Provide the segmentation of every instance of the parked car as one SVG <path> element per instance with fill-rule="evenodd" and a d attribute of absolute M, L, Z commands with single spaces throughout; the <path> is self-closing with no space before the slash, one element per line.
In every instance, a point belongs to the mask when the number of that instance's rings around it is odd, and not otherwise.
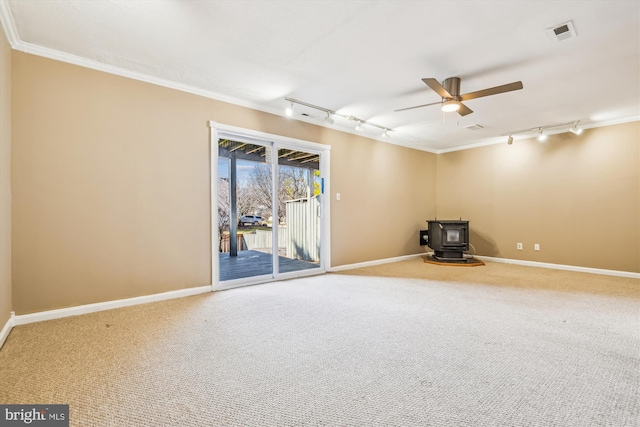
<path fill-rule="evenodd" d="M 243 225 L 257 225 L 266 226 L 267 224 L 264 218 L 260 216 L 250 215 L 243 215 L 240 219 L 238 223 L 238 225 L 242 226 Z"/>

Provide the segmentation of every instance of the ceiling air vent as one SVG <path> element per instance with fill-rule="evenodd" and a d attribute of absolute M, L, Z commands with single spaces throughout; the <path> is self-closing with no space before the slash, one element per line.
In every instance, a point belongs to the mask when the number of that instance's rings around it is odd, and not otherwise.
<path fill-rule="evenodd" d="M 463 128 L 470 130 L 478 130 L 483 129 L 483 126 L 482 126 L 478 124 L 473 124 L 471 125 L 466 126 Z"/>
<path fill-rule="evenodd" d="M 546 30 L 547 35 L 554 41 L 562 41 L 571 38 L 577 37 L 572 21 L 569 21 L 554 27 Z"/>

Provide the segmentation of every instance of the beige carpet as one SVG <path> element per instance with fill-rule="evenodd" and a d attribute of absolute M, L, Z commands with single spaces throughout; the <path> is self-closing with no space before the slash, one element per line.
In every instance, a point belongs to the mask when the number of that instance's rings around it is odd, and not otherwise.
<path fill-rule="evenodd" d="M 285 281 L 16 327 L 0 352 L 0 403 L 69 403 L 72 426 L 638 426 L 640 413 L 640 281 L 635 280 L 490 263 L 475 268 L 451 268 L 427 264 L 420 259 L 334 274 Z"/>

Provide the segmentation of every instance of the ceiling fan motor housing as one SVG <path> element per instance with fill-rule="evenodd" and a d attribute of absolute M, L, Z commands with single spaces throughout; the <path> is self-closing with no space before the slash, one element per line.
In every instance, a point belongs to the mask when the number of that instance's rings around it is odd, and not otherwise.
<path fill-rule="evenodd" d="M 459 101 L 460 89 L 460 83 L 461 79 L 457 77 L 452 77 L 444 80 L 442 84 L 443 88 L 452 96 L 452 99 Z"/>

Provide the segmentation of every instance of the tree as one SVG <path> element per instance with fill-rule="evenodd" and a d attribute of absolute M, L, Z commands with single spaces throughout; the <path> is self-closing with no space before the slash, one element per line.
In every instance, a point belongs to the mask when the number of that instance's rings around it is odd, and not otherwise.
<path fill-rule="evenodd" d="M 282 185 L 285 191 L 286 196 L 289 200 L 293 200 L 308 197 L 309 187 L 309 170 L 305 168 L 297 168 L 288 166 L 284 167 L 280 166 L 280 174 L 285 179 Z"/>
<path fill-rule="evenodd" d="M 266 163 L 256 163 L 249 173 L 249 177 L 246 185 L 237 185 L 236 191 L 237 209 L 238 218 L 230 218 L 230 191 L 228 179 L 224 178 L 219 179 L 218 204 L 220 231 L 220 235 L 227 230 L 231 221 L 238 221 L 241 215 L 258 213 L 267 217 L 271 214 L 273 205 L 272 200 L 273 185 L 271 171 L 271 165 Z M 278 176 L 278 204 L 277 219 L 279 223 L 284 222 L 286 214 L 285 201 L 309 197 L 309 169 L 280 165 Z M 320 194 L 320 187 L 314 178 L 313 195 Z M 314 170 L 311 177 L 319 176 L 319 171 Z"/>
<path fill-rule="evenodd" d="M 286 213 L 285 202 L 289 200 L 293 200 L 308 197 L 309 186 L 308 181 L 308 169 L 288 166 L 280 166 L 278 176 L 278 220 L 280 223 L 284 222 Z M 256 164 L 249 175 L 249 181 L 247 185 L 247 198 L 257 211 L 263 209 L 268 212 L 272 212 L 272 195 L 273 189 L 270 164 Z"/>
<path fill-rule="evenodd" d="M 230 222 L 230 184 L 227 178 L 218 178 L 218 226 L 219 248 L 219 252 L 223 251 L 222 243 L 223 239 L 223 233 L 229 228 Z"/>

